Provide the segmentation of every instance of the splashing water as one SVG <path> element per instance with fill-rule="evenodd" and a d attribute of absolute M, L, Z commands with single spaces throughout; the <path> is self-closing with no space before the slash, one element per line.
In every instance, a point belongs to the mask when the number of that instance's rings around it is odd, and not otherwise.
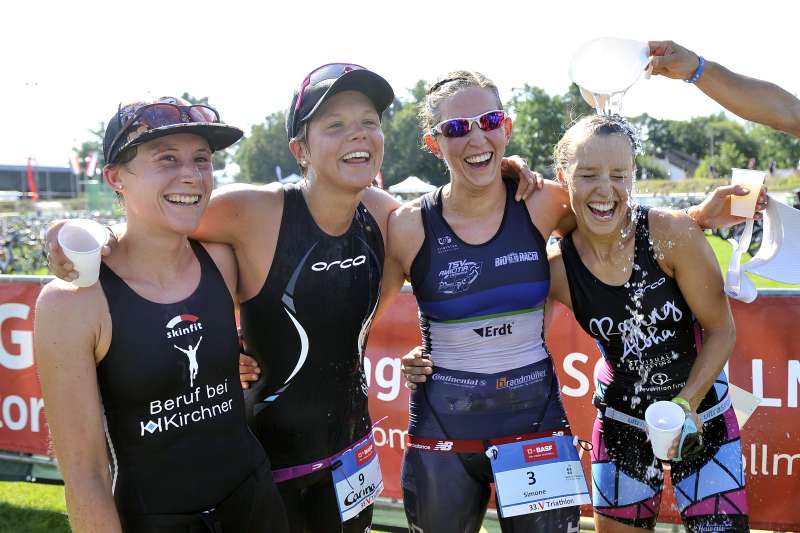
<path fill-rule="evenodd" d="M 626 91 L 622 91 L 610 93 L 597 93 L 581 88 L 581 93 L 585 101 L 596 110 L 597 114 L 602 115 L 621 115 L 622 99 Z"/>

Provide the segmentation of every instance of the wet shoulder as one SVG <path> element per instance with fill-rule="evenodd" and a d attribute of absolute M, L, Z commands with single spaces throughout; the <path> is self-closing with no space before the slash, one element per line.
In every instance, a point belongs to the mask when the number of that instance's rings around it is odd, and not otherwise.
<path fill-rule="evenodd" d="M 705 236 L 703 230 L 699 228 L 692 218 L 682 210 L 651 208 L 648 215 L 650 239 L 652 243 L 653 254 L 661 266 L 668 274 L 672 275 L 672 271 L 676 262 L 683 254 L 690 253 L 695 249 L 699 241 L 705 241 Z"/>

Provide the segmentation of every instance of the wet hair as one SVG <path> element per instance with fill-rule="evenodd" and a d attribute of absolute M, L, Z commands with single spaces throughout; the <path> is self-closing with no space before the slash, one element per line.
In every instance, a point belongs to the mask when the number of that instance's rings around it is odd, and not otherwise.
<path fill-rule="evenodd" d="M 553 159 L 554 169 L 560 168 L 564 171 L 569 164 L 570 158 L 577 143 L 591 136 L 605 136 L 615 134 L 623 135 L 631 144 L 631 156 L 635 163 L 635 156 L 641 152 L 641 145 L 636 128 L 626 120 L 618 115 L 597 114 L 583 117 L 572 125 L 566 132 L 556 145 L 553 152 Z"/>
<path fill-rule="evenodd" d="M 419 105 L 418 114 L 419 124 L 425 134 L 441 121 L 441 106 L 443 102 L 462 90 L 473 87 L 490 89 L 497 100 L 497 109 L 503 109 L 498 89 L 494 82 L 479 72 L 462 70 L 450 72 L 432 85 Z"/>

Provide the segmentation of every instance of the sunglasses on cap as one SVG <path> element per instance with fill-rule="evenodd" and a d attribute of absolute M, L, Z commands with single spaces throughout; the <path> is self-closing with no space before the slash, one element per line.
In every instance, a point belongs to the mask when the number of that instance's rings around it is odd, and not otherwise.
<path fill-rule="evenodd" d="M 295 106 L 295 115 L 301 110 L 306 89 L 323 81 L 328 80 L 333 80 L 337 79 L 346 73 L 355 70 L 366 70 L 366 68 L 357 64 L 345 63 L 331 63 L 319 67 L 308 74 L 303 81 L 300 87 L 297 100 Z M 301 121 L 304 117 L 300 117 Z"/>
<path fill-rule="evenodd" d="M 506 117 L 505 111 L 500 110 L 493 110 L 474 117 L 464 118 L 455 118 L 443 121 L 435 125 L 432 129 L 433 134 L 440 134 L 447 138 L 456 138 L 465 136 L 470 133 L 473 124 L 477 124 L 480 129 L 484 131 L 491 131 L 500 127 Z"/>
<path fill-rule="evenodd" d="M 119 147 L 118 153 L 145 133 L 157 128 L 179 124 L 198 123 L 221 123 L 218 112 L 212 107 L 200 104 L 192 105 L 182 105 L 165 102 L 149 103 L 139 102 L 124 106 L 120 105 L 117 116 L 121 128 L 109 146 L 114 147 L 119 140 L 127 133 L 127 137 L 122 146 Z"/>

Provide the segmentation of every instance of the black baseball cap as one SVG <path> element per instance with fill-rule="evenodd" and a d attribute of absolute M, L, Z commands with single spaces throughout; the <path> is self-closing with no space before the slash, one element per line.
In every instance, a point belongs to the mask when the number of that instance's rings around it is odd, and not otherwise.
<path fill-rule="evenodd" d="M 344 63 L 330 63 L 317 68 L 306 77 L 299 91 L 294 93 L 287 115 L 286 129 L 289 140 L 297 136 L 301 125 L 312 117 L 326 99 L 342 91 L 351 90 L 363 93 L 372 101 L 379 115 L 389 107 L 394 99 L 394 93 L 388 82 L 381 76 L 359 65 Z"/>
<path fill-rule="evenodd" d="M 190 133 L 202 136 L 207 140 L 212 151 L 224 149 L 238 141 L 243 135 L 243 130 L 224 124 L 215 108 L 202 104 L 193 104 L 181 98 L 168 96 L 149 101 L 137 101 L 120 105 L 118 111 L 108 122 L 103 141 L 103 152 L 106 165 L 115 163 L 120 153 L 128 147 L 138 145 L 163 136 L 180 133 Z"/>

